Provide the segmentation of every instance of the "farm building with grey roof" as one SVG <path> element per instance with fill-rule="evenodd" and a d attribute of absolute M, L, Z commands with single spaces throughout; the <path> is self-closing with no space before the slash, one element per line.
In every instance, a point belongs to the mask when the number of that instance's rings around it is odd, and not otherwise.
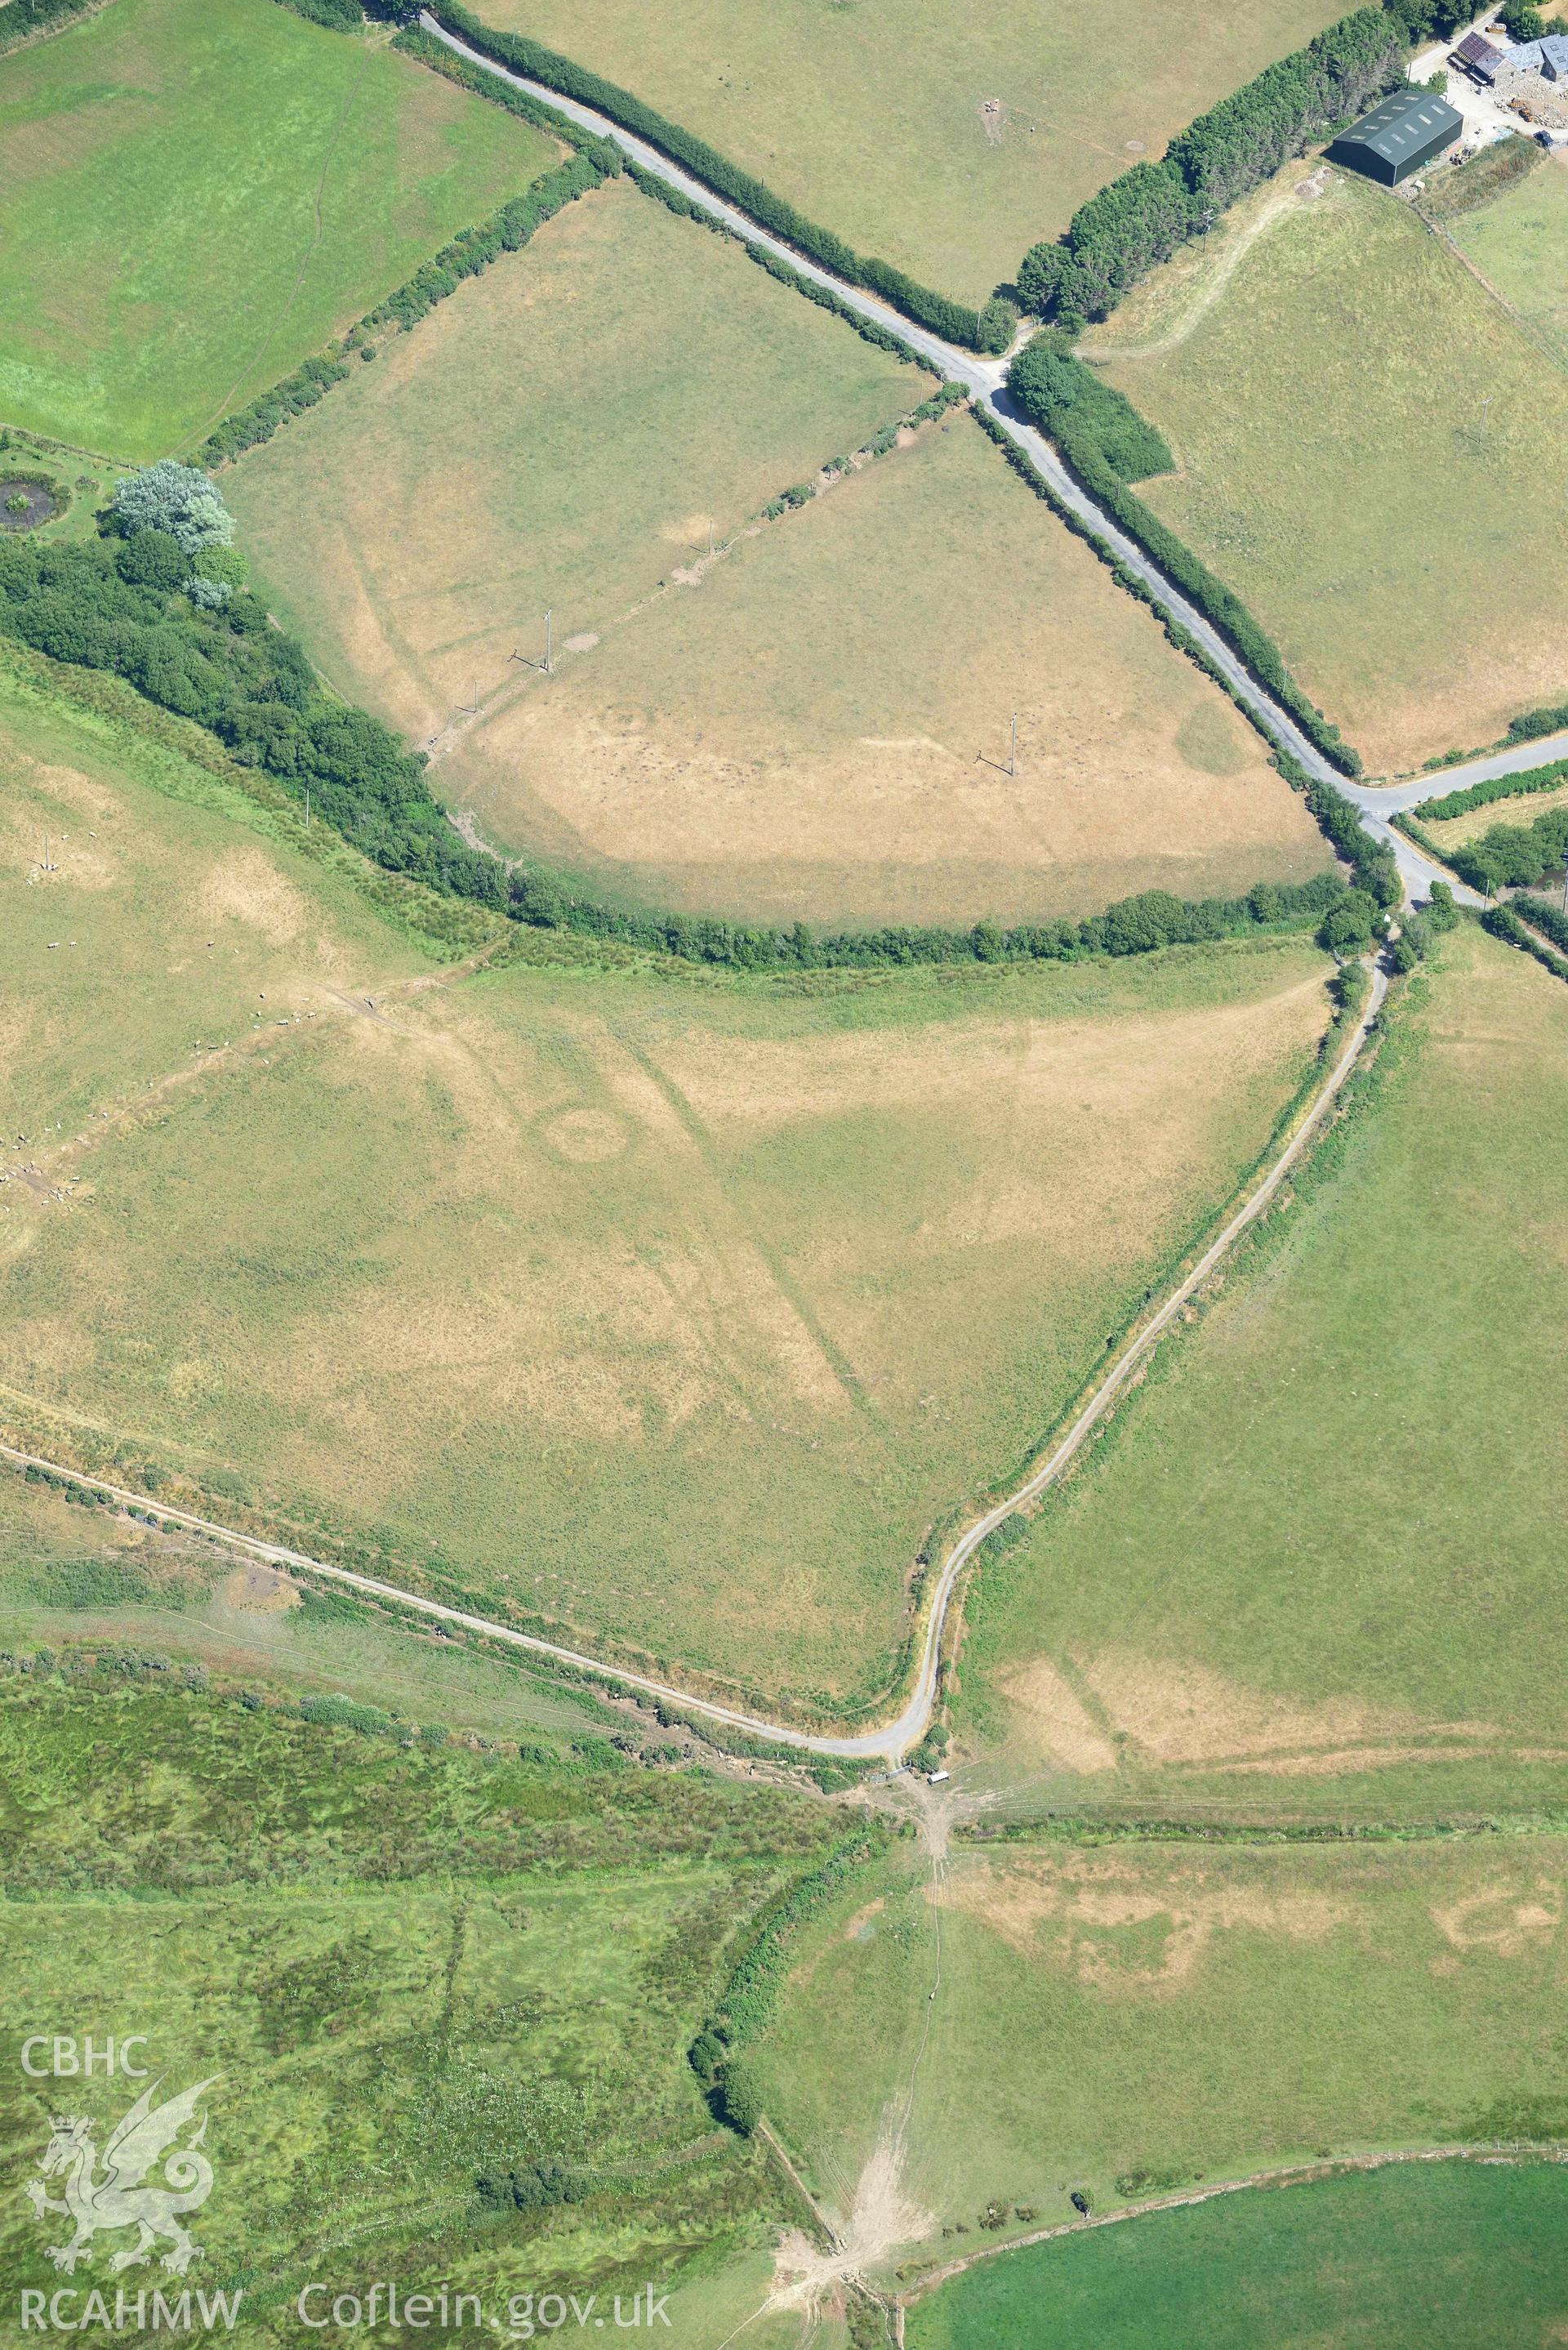
<path fill-rule="evenodd" d="M 1463 116 L 1444 99 L 1428 91 L 1407 88 L 1388 95 L 1332 144 L 1331 156 L 1384 184 L 1394 187 L 1452 145 L 1463 130 Z"/>

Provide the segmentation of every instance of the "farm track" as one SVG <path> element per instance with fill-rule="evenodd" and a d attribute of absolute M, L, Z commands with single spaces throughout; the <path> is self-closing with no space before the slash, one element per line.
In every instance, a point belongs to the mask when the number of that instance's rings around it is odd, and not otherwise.
<path fill-rule="evenodd" d="M 938 1669 L 947 1626 L 961 1575 L 988 1534 L 1056 1483 L 1138 1372 L 1165 1331 L 1247 1230 L 1262 1214 L 1313 1136 L 1319 1130 L 1356 1065 L 1386 994 L 1387 976 L 1381 964 L 1374 967 L 1367 1004 L 1329 1075 L 1278 1154 L 1187 1275 L 1135 1332 L 1050 1453 L 1017 1488 L 972 1523 L 947 1554 L 927 1612 L 918 1673 L 909 1699 L 893 1721 L 867 1731 L 838 1735 L 809 1731 L 726 1706 L 642 1673 L 238 1530 L 18 1448 L 0 1444 L 0 1460 L 56 1473 L 177 1527 L 208 1536 L 266 1564 L 320 1576 L 425 1617 L 587 1673 L 596 1679 L 665 1701 L 766 1742 L 825 1757 L 898 1762 L 924 1735 L 935 1711 Z"/>

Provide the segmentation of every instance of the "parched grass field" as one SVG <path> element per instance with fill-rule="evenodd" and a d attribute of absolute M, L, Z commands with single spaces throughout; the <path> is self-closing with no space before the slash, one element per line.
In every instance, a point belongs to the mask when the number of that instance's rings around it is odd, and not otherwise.
<path fill-rule="evenodd" d="M 81 987 L 103 958 L 93 1087 L 65 1049 L 23 1080 L 39 1104 L 0 1217 L 7 1277 L 0 1367 L 8 1424 L 142 1474 L 150 1461 L 295 1526 L 302 1547 L 337 1535 L 500 1608 L 763 1692 L 820 1691 L 834 1702 L 881 1685 L 906 1626 L 904 1580 L 929 1525 L 1019 1461 L 1083 1379 L 1167 1255 L 1208 1222 L 1310 1066 L 1326 1015 L 1325 960 L 1304 941 L 1263 941 L 1115 963 L 736 985 L 579 964 L 410 974 L 396 933 L 384 945 L 301 903 L 301 869 L 235 824 L 220 929 L 197 874 L 141 928 L 133 905 L 53 875 L 51 937 L 76 938 Z M 161 1035 L 167 1075 L 151 1065 L 146 1038 L 113 1043 L 167 970 L 197 990 Z M 224 950 L 247 972 L 248 1022 L 206 967 Z M 125 779 L 116 837 L 134 839 L 147 793 Z M 31 906 L 24 841 L 9 880 L 17 905 Z M 37 943 L 41 987 L 60 956 Z"/>
<path fill-rule="evenodd" d="M 0 1686 L 0 1938 L 4 2028 L 15 2040 L 66 2023 L 148 2040 L 142 2054 L 166 2095 L 207 2081 L 205 2148 L 216 2179 L 193 2230 L 203 2247 L 191 2285 L 244 2293 L 240 2334 L 270 2342 L 298 2340 L 295 2297 L 309 2278 L 351 2292 L 375 2279 L 474 2293 L 503 2312 L 514 2292 L 635 2290 L 649 2279 L 667 2285 L 698 2247 L 754 2256 L 786 2210 L 758 2156 L 713 2125 L 684 2053 L 751 1919 L 823 1852 L 835 1815 L 787 1794 L 603 1760 L 553 1767 L 493 1745 L 480 1752 L 303 1721 L 295 1703 L 252 1686 L 245 1707 L 117 1648 L 112 1670 L 7 1667 Z M 33 2216 L 25 2199 L 60 2107 L 93 2118 L 99 2147 L 138 2092 L 129 2080 L 29 2080 L 13 2064 L 0 2091 L 0 2167 L 6 2190 L 0 2254 L 13 2286 L 54 2287 L 46 2251 L 69 2222 Z M 483 2207 L 477 2179 L 562 2164 L 577 2192 L 524 2212 Z M 77 2285 L 102 2287 L 113 2236 L 100 2240 Z M 158 2268 L 126 2279 L 178 2291 Z"/>
<path fill-rule="evenodd" d="M 906 2215 L 882 2246 L 885 2259 L 950 2257 L 984 2246 L 986 2206 L 1004 2207 L 1003 2236 L 1072 2220 L 1075 2188 L 1100 2210 L 1330 2155 L 1552 2135 L 1568 2114 L 1568 2056 L 1556 2019 L 1568 1974 L 1568 1841 L 1559 1835 L 1316 1846 L 1158 1843 L 1128 1837 L 1097 1844 L 1059 1837 L 985 1846 L 958 1841 L 939 1868 L 905 1845 L 812 1923 L 754 2064 L 768 2114 L 834 2211 L 847 2215 L 874 2147 L 887 2152 L 908 2104 L 897 2178 Z"/>
<path fill-rule="evenodd" d="M 1568 367 L 1568 158 L 1558 149 L 1525 179 L 1483 206 L 1455 220 L 1450 230 L 1460 248 L 1502 296 L 1542 334 Z"/>
<path fill-rule="evenodd" d="M 1540 455 L 1568 433 L 1568 379 L 1403 202 L 1368 182 L 1327 169 L 1312 202 L 1293 192 L 1309 173 L 1298 163 L 1145 284 L 1083 348 L 1169 440 L 1179 470 L 1138 493 L 1251 608 L 1301 681 L 1379 773 L 1408 768 L 1444 750 L 1498 738 L 1516 712 L 1563 698 L 1568 669 L 1559 634 L 1542 619 L 1568 595 L 1568 487 Z M 1550 175 L 1542 169 L 1523 184 L 1523 198 Z"/>
<path fill-rule="evenodd" d="M 1328 852 L 1304 806 L 1267 764 L 1262 744 L 1216 686 L 1168 646 L 1158 624 L 1021 484 L 967 418 L 956 416 L 782 517 L 628 620 L 550 680 L 529 674 L 458 740 L 439 768 L 439 789 L 507 847 L 550 857 L 607 891 L 701 910 L 824 924 L 1084 916 L 1147 887 L 1199 899 L 1320 872 Z M 1017 716 L 1017 774 L 1009 775 L 1012 716 Z"/>
<path fill-rule="evenodd" d="M 909 2312 L 906 2334 L 912 2350 L 1181 2350 L 1200 2340 L 1211 2350 L 1274 2350 L 1283 2341 L 1309 2339 L 1316 2350 L 1428 2350 L 1437 2309 L 1449 2350 L 1495 2350 L 1498 2344 L 1552 2342 L 1568 2315 L 1568 2178 L 1559 2165 L 1462 2165 L 1398 2167 L 1235 2197 L 983 2263 Z"/>
<path fill-rule="evenodd" d="M 863 252 L 877 255 L 955 297 L 979 303 L 1012 274 L 1028 245 L 1060 230 L 1079 203 L 1145 152 L 1154 158 L 1189 120 L 1334 20 L 1333 0 L 1271 0 L 1254 8 L 1228 4 L 1194 18 L 1162 6 L 1133 15 L 1106 0 L 1048 15 L 1021 0 L 956 12 L 938 0 L 484 0 L 477 13 L 493 26 L 530 35 L 618 83 L 708 141 Z"/>
<path fill-rule="evenodd" d="M 961 417 L 836 483 L 828 494 L 728 544 L 772 497 L 856 450 L 927 396 L 931 385 L 763 276 L 736 249 L 617 183 L 575 204 L 312 411 L 223 475 L 223 487 L 275 603 L 296 622 L 336 684 L 432 746 L 435 787 L 488 838 L 618 899 L 790 921 L 961 920 L 1089 912 L 1147 885 L 1202 896 L 1321 871 L 1327 851 L 1303 806 L 1265 763 L 1259 738 Z M 555 674 L 508 659 L 543 657 L 545 610 L 553 610 Z M 1019 717 L 1019 773 L 1006 775 L 1012 713 Z"/>
<path fill-rule="evenodd" d="M 374 305 L 459 229 L 487 215 L 545 169 L 557 151 L 553 140 L 392 52 L 382 38 L 357 39 L 315 26 L 271 0 L 116 0 L 114 5 L 0 63 L 0 144 L 5 155 L 5 235 L 0 245 L 0 420 L 132 462 L 182 449 Z"/>
<path fill-rule="evenodd" d="M 502 257 L 306 415 L 221 477 L 244 544 L 333 679 L 421 739 L 449 723 L 458 705 L 517 681 L 512 649 L 543 658 L 545 610 L 553 608 L 557 657 L 575 635 L 604 629 L 656 592 L 663 580 L 804 474 L 865 441 L 929 394 L 930 376 L 870 346 L 753 265 L 736 245 L 672 216 L 621 181 L 566 207 L 519 255 Z"/>
<path fill-rule="evenodd" d="M 1558 1400 L 1564 1345 L 1555 1299 L 1568 1250 L 1568 1179 L 1557 1141 L 1568 1109 L 1568 993 L 1541 968 L 1466 927 L 1395 1008 L 1370 1096 L 1312 1167 L 1259 1250 L 1156 1363 L 1146 1386 L 1020 1545 L 984 1569 L 970 1598 L 960 1726 L 985 1782 L 1001 1777 L 1032 1804 L 1158 1804 L 1194 1814 L 1462 1814 L 1563 1799 L 1568 1762 L 1559 1659 L 1541 1627 L 1555 1619 L 1568 1457 Z"/>

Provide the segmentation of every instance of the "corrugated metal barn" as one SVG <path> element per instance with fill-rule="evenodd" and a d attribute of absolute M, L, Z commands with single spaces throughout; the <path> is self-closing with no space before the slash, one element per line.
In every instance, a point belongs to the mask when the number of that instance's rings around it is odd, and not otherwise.
<path fill-rule="evenodd" d="M 1390 94 L 1332 144 L 1330 156 L 1387 186 L 1396 186 L 1454 143 L 1463 130 L 1463 116 L 1445 99 L 1428 91 L 1407 88 Z"/>

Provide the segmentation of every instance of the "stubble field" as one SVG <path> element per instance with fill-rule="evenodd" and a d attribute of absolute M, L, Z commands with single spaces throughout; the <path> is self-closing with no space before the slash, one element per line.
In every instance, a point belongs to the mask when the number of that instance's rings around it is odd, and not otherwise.
<path fill-rule="evenodd" d="M 1323 957 L 1288 939 L 1103 964 L 745 987 L 522 966 L 434 983 L 303 907 L 300 868 L 236 827 L 223 932 L 189 891 L 142 934 L 118 899 L 51 876 L 52 935 L 75 938 L 83 978 L 107 955 L 124 1006 L 128 928 L 151 972 L 206 966 L 254 937 L 255 1001 L 244 1028 L 226 995 L 185 1001 L 167 1074 L 109 1084 L 109 990 L 94 1100 L 66 1069 L 36 1086 L 43 1111 L 0 1226 L 11 1278 L 0 1368 L 13 1425 L 221 1482 L 297 1527 L 303 1544 L 337 1533 L 498 1607 L 761 1691 L 818 1690 L 838 1702 L 883 1681 L 904 1621 L 904 1578 L 929 1522 L 1016 1461 L 1090 1367 L 1162 1258 L 1202 1223 L 1258 1150 L 1309 1063 L 1326 1013 Z M 31 901 L 24 846 L 13 892 Z"/>
<path fill-rule="evenodd" d="M 487 0 L 475 12 L 495 27 L 528 34 L 627 88 L 757 176 L 852 244 L 966 302 L 982 302 L 1037 239 L 1057 233 L 1081 201 L 1145 152 L 1153 158 L 1188 120 L 1334 19 L 1333 0 L 1274 0 L 1247 10 L 1229 5 L 1194 18 L 1156 8 L 1129 18 L 1106 4 L 1047 16 L 1018 0 L 956 14 L 931 0 L 785 0 L 764 9 L 728 0 Z"/>
<path fill-rule="evenodd" d="M 1134 294 L 1083 348 L 1168 438 L 1179 470 L 1138 493 L 1242 598 L 1278 641 L 1293 671 L 1378 773 L 1415 767 L 1429 755 L 1496 739 L 1517 712 L 1561 699 L 1568 676 L 1560 642 L 1538 619 L 1568 592 L 1567 494 L 1540 455 L 1568 431 L 1568 380 L 1401 200 L 1328 166 L 1309 202 L 1293 192 L 1313 173 L 1296 163 Z"/>
<path fill-rule="evenodd" d="M 558 153 L 553 140 L 395 54 L 379 38 L 356 39 L 310 24 L 273 0 L 115 0 L 115 5 L 5 60 L 0 69 L 0 140 L 5 154 L 6 234 L 0 250 L 0 420 L 127 461 L 139 463 L 184 448 L 373 306 L 455 233 L 520 192 Z"/>

